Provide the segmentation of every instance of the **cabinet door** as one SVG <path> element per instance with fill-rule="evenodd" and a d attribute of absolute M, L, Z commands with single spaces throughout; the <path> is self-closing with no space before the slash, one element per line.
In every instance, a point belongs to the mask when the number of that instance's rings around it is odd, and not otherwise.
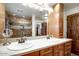
<path fill-rule="evenodd" d="M 24 54 L 21 56 L 39 56 L 39 51 L 35 51 L 37 52 L 27 53 L 29 54 Z"/>
<path fill-rule="evenodd" d="M 40 50 L 40 56 L 52 56 L 53 54 L 53 52 L 52 47 L 48 47 L 50 48 L 47 48 Z"/>
<path fill-rule="evenodd" d="M 64 44 L 62 44 L 55 46 L 54 49 L 54 56 L 64 56 Z"/>
<path fill-rule="evenodd" d="M 71 53 L 71 42 L 67 42 L 66 44 L 65 42 L 65 56 L 68 56 L 69 55 L 70 57 Z"/>
<path fill-rule="evenodd" d="M 52 53 L 48 53 L 46 54 L 40 56 L 52 56 Z"/>

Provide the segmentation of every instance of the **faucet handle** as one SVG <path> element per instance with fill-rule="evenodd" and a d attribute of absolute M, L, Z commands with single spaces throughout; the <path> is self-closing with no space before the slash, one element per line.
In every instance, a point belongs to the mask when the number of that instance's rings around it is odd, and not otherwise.
<path fill-rule="evenodd" d="M 6 46 L 12 43 L 10 42 L 5 42 L 4 41 L 3 46 Z"/>
<path fill-rule="evenodd" d="M 26 39 L 22 37 L 22 38 L 18 40 L 18 43 L 24 43 Z"/>

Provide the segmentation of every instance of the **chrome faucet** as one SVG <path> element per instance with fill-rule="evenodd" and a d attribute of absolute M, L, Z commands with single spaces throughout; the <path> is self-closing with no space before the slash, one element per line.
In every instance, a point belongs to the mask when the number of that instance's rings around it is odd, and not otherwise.
<path fill-rule="evenodd" d="M 53 36 L 51 35 L 49 35 L 48 34 L 47 39 L 49 39 Z"/>
<path fill-rule="evenodd" d="M 22 26 L 21 32 L 22 30 L 21 35 L 21 39 L 17 42 L 20 43 L 24 43 L 25 42 L 24 35 L 24 25 L 20 25 Z"/>
<path fill-rule="evenodd" d="M 17 42 L 20 43 L 24 43 L 26 41 L 24 40 L 26 39 L 22 38 Z"/>

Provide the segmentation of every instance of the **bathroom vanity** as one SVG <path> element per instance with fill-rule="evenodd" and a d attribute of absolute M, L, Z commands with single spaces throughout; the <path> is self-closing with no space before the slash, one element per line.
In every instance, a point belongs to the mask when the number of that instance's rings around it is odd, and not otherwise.
<path fill-rule="evenodd" d="M 49 16 L 47 12 L 48 12 L 46 8 L 46 12 L 45 9 L 43 13 L 43 11 L 39 12 L 35 10 L 35 15 L 33 12 L 30 16 L 22 15 L 20 17 L 20 14 L 17 15 L 17 13 L 15 13 L 12 11 L 13 13 L 11 14 L 7 11 L 11 11 L 7 9 L 10 8 L 11 8 L 11 4 L 5 4 L 5 7 L 9 7 L 5 9 L 3 5 L 1 4 L 0 3 L 0 7 L 2 7 L 2 9 L 0 9 L 0 11 L 3 11 L 0 14 L 1 19 L 0 20 L 0 33 L 1 31 L 0 39 L 0 43 L 4 43 L 5 40 L 3 39 L 2 34 L 3 33 L 5 33 L 4 29 L 4 27 L 6 31 L 7 27 L 8 29 L 12 30 L 12 35 L 10 37 L 6 37 L 11 40 L 8 40 L 6 39 L 6 43 L 8 43 L 7 41 L 13 40 L 17 40 L 14 42 L 12 41 L 11 44 L 10 44 L 6 46 L 0 45 L 0 56 L 68 56 L 66 55 L 70 56 L 71 54 L 71 41 L 73 40 L 65 38 L 60 38 L 63 37 L 63 4 L 58 4 L 54 6 L 54 11 L 55 11 L 54 13 L 56 14 L 51 13 Z M 16 11 L 22 14 L 23 11 L 24 13 L 24 10 L 17 9 L 18 7 L 19 6 L 25 7 L 22 4 L 12 4 L 12 8 L 16 10 L 18 10 Z M 54 37 L 49 39 L 47 39 L 47 37 L 41 38 L 40 36 L 46 36 L 48 35 Z M 27 13 L 26 11 L 25 9 L 26 14 L 31 13 L 32 10 L 29 8 L 26 10 L 30 12 Z M 25 39 L 27 40 L 23 40 L 24 37 L 32 37 L 30 38 L 33 40 L 29 40 L 28 38 Z M 34 37 L 36 38 L 38 35 L 39 37 L 39 40 L 37 37 L 37 39 L 32 38 Z M 43 18 L 47 17 L 48 19 L 48 20 Z M 8 36 L 10 32 L 8 31 L 5 32 L 8 32 Z M 61 15 L 59 16 L 57 18 L 57 15 Z M 15 8 L 15 5 L 16 5 L 17 8 Z M 56 17 L 54 16 L 52 15 L 56 15 Z M 58 38 L 54 38 L 55 37 L 59 37 Z M 47 16 L 44 15 L 47 14 Z M 20 39 L 18 40 L 15 39 Z"/>
<path fill-rule="evenodd" d="M 71 42 L 72 40 L 71 39 L 61 38 L 51 38 L 49 39 L 43 38 L 39 39 L 31 40 L 26 40 L 26 43 L 30 43 L 31 45 L 31 47 L 25 49 L 19 50 L 11 50 L 6 47 L 8 46 L 0 46 L 0 55 L 7 56 L 7 55 L 10 56 L 70 56 L 71 54 Z M 15 43 L 14 41 L 13 43 Z M 21 44 L 20 42 L 19 44 Z M 26 44 L 25 46 L 27 46 Z"/>
<path fill-rule="evenodd" d="M 36 51 L 28 53 L 27 55 L 27 53 L 22 55 L 23 56 L 70 56 L 71 54 L 71 41 L 67 41 L 69 42 L 63 42 L 59 44 L 46 47 L 40 49 Z"/>

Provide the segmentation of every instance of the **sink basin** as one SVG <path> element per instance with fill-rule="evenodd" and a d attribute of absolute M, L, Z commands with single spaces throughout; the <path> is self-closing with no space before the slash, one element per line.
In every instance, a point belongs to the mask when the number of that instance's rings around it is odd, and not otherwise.
<path fill-rule="evenodd" d="M 15 43 L 11 43 L 11 44 L 7 46 L 7 49 L 15 51 L 27 49 L 33 46 L 32 45 L 32 44 L 27 42 L 23 43 L 13 42 Z"/>

